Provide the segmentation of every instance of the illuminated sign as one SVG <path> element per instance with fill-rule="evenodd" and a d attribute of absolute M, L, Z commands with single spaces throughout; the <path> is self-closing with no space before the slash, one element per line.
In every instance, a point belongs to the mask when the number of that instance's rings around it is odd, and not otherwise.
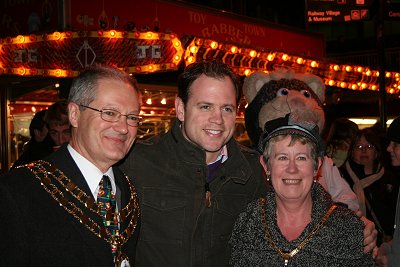
<path fill-rule="evenodd" d="M 186 65 L 199 61 L 205 61 L 214 60 L 221 61 L 231 66 L 234 71 L 242 76 L 247 76 L 256 71 L 263 71 L 267 73 L 280 68 L 290 68 L 297 72 L 304 73 L 311 73 L 321 77 L 327 86 L 333 86 L 345 89 L 358 90 L 379 90 L 379 71 L 371 69 L 365 66 L 333 63 L 326 60 L 301 56 L 288 53 L 282 51 L 260 48 L 262 49 L 243 47 L 239 47 L 235 44 L 217 41 L 196 36 L 188 46 L 184 54 L 184 58 Z M 400 72 L 385 72 L 386 86 L 386 91 L 391 94 L 400 94 Z"/>
<path fill-rule="evenodd" d="M 19 36 L 12 38 L 0 39 L 0 74 L 37 75 L 63 77 L 74 77 L 85 67 L 98 63 L 117 67 L 129 73 L 143 73 L 176 70 L 182 58 L 183 50 L 181 43 L 174 33 L 136 32 L 124 32 L 111 30 L 109 31 L 55 32 L 50 34 Z"/>
<path fill-rule="evenodd" d="M 172 30 L 180 38 L 186 35 L 198 36 L 245 45 L 270 48 L 271 49 L 285 49 L 286 52 L 321 57 L 325 56 L 325 43 L 322 35 L 296 29 L 291 29 L 267 22 L 262 22 L 218 10 L 204 8 L 181 1 L 154 0 L 148 1 L 129 1 L 123 0 L 103 1 L 103 5 L 94 5 L 93 1 L 70 0 L 70 22 L 72 29 L 84 29 L 97 30 L 108 24 L 109 29 L 123 29 L 129 31 L 133 29 L 140 31 L 147 29 L 160 29 L 167 32 Z M 104 24 L 102 23 L 103 13 L 107 14 L 108 22 Z"/>
<path fill-rule="evenodd" d="M 306 16 L 308 23 L 338 22 L 362 21 L 371 19 L 369 9 L 372 3 L 372 0 L 307 0 Z"/>

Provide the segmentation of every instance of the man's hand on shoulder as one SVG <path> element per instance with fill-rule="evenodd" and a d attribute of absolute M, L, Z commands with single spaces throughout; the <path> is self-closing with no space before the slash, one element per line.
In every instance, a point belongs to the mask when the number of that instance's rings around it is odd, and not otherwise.
<path fill-rule="evenodd" d="M 365 227 L 364 228 L 364 253 L 367 253 L 372 252 L 373 258 L 375 258 L 378 254 L 378 248 L 376 245 L 377 234 L 377 230 L 375 228 L 375 224 L 364 216 L 363 216 L 361 211 L 359 209 L 356 213 L 364 223 Z"/>

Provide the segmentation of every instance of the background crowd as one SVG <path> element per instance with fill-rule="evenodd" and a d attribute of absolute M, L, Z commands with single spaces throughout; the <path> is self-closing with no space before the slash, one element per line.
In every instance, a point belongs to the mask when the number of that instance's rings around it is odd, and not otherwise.
<path fill-rule="evenodd" d="M 71 225 L 84 232 L 90 230 L 88 237 L 102 251 L 107 251 L 104 260 L 109 263 L 121 264 L 129 262 L 133 266 L 242 266 L 261 266 L 265 263 L 293 266 L 306 266 L 312 263 L 333 262 L 347 266 L 390 266 L 399 261 L 399 233 L 394 230 L 400 215 L 399 208 L 400 118 L 394 120 L 387 134 L 376 127 L 358 129 L 357 124 L 341 117 L 330 124 L 327 138 L 323 141 L 321 135 L 324 114 L 318 107 L 320 103 L 319 94 L 314 94 L 320 115 L 302 119 L 303 114 L 294 112 L 289 115 L 265 120 L 258 135 L 261 142 L 250 144 L 253 148 L 258 145 L 259 152 L 240 145 L 234 137 L 237 105 L 241 96 L 241 84 L 235 73 L 225 64 L 213 61 L 195 63 L 187 67 L 178 80 L 178 94 L 175 101 L 176 122 L 168 132 L 148 142 L 138 141 L 133 145 L 140 122 L 140 94 L 135 80 L 123 73 L 112 68 L 89 69 L 76 79 L 68 101 L 57 102 L 47 110 L 36 114 L 30 125 L 31 138 L 11 171 L 0 177 L 1 205 L 8 203 L 17 210 L 26 202 L 31 217 L 20 222 L 21 213 L 0 211 L 3 235 L 0 246 L 8 254 L 0 262 L 8 265 L 14 261 L 27 265 L 43 261 L 50 265 L 69 266 L 72 262 L 78 266 L 95 262 L 85 251 L 85 246 L 79 246 L 65 234 L 59 233 L 58 225 L 72 234 Z M 71 260 L 56 257 L 56 250 L 63 248 L 52 238 L 46 238 L 33 227 L 30 220 L 49 226 L 50 236 L 60 236 L 69 245 L 82 249 L 71 249 Z M 312 91 L 312 85 L 293 77 L 294 82 L 281 78 L 275 85 L 283 81 L 287 88 L 277 85 L 279 96 L 290 96 L 290 86 Z M 109 177 L 110 199 L 106 206 L 114 206 L 113 211 L 94 211 L 92 207 L 105 191 L 103 176 Z M 62 222 L 50 211 L 62 206 L 70 215 Z M 43 248 L 53 243 L 52 254 L 41 255 Z M 36 193 L 25 187 L 22 178 L 27 180 Z M 24 188 L 25 195 L 17 201 L 19 188 Z M 341 182 L 337 188 L 331 184 L 339 178 Z M 333 245 L 342 245 L 330 250 L 322 249 Z M 110 93 L 111 87 L 122 95 Z M 337 235 L 347 231 L 352 235 Z M 92 173 L 98 176 L 93 183 Z M 16 255 L 23 250 L 22 258 Z M 112 223 L 117 229 L 108 228 Z M 40 183 L 33 181 L 36 176 Z"/>

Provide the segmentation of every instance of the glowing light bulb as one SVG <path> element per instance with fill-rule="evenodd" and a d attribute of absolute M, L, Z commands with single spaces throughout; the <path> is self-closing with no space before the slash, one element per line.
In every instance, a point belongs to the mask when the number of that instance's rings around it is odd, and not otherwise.
<path fill-rule="evenodd" d="M 318 63 L 316 61 L 312 61 L 310 65 L 312 65 L 310 66 L 314 68 L 318 67 Z"/>
<path fill-rule="evenodd" d="M 17 38 L 16 37 L 18 43 L 24 43 L 25 39 L 25 37 L 21 35 L 18 35 Z"/>
<path fill-rule="evenodd" d="M 27 70 L 23 67 L 19 67 L 21 68 L 18 68 L 18 74 L 21 75 L 25 75 L 26 71 Z"/>
<path fill-rule="evenodd" d="M 61 37 L 61 33 L 59 32 L 54 32 L 53 35 L 54 40 L 59 40 Z"/>
<path fill-rule="evenodd" d="M 178 48 L 179 47 L 181 46 L 181 42 L 179 41 L 175 41 L 174 44 L 174 46 Z"/>
<path fill-rule="evenodd" d="M 303 58 L 299 58 L 301 57 L 297 58 L 296 62 L 298 63 L 296 64 L 303 64 L 304 61 Z"/>
<path fill-rule="evenodd" d="M 198 52 L 198 47 L 193 45 L 193 46 L 190 47 L 190 52 L 194 54 Z"/>
<path fill-rule="evenodd" d="M 257 53 L 255 50 L 252 50 L 252 52 L 251 50 L 249 54 L 251 58 L 252 56 L 253 58 L 256 57 Z"/>
<path fill-rule="evenodd" d="M 187 61 L 189 64 L 194 62 L 195 60 L 193 56 L 191 56 L 187 58 Z"/>
<path fill-rule="evenodd" d="M 174 57 L 174 61 L 177 62 L 178 62 L 182 59 L 181 58 L 179 55 L 175 55 Z"/>

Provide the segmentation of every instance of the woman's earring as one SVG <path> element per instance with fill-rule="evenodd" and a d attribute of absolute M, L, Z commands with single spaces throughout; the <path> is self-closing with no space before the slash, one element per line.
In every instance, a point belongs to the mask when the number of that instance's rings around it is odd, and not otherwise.
<path fill-rule="evenodd" d="M 270 174 L 268 173 L 266 178 L 267 182 L 270 182 L 270 178 L 271 178 Z"/>
<path fill-rule="evenodd" d="M 316 183 L 317 181 L 318 180 L 314 179 L 313 182 Z"/>

